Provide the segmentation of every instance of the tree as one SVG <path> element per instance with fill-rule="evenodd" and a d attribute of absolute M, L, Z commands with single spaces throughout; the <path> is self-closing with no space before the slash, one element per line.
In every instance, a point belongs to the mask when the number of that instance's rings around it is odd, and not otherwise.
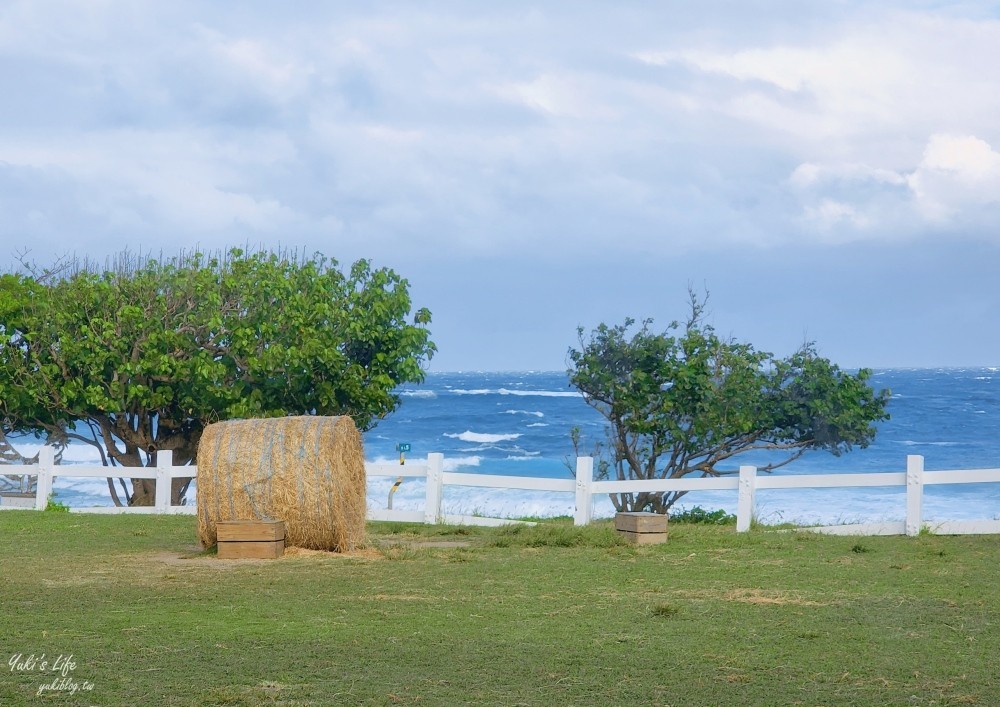
<path fill-rule="evenodd" d="M 397 407 L 396 385 L 423 380 L 423 365 L 436 351 L 426 327 L 432 317 L 425 308 L 412 313 L 407 281 L 389 269 L 373 269 L 368 261 L 359 260 L 345 273 L 324 256 L 301 257 L 289 253 L 246 252 L 236 249 L 222 255 L 185 254 L 171 259 L 148 259 L 124 253 L 103 270 L 76 259 L 45 270 L 25 263 L 24 271 L 0 275 L 0 415 L 5 433 L 34 432 L 86 442 L 98 448 L 106 465 L 127 467 L 155 465 L 157 451 L 172 450 L 177 464 L 193 461 L 204 426 L 216 420 L 297 414 L 350 415 L 364 431 Z M 154 499 L 154 480 L 131 479 L 131 490 L 120 480 L 128 505 L 150 505 Z M 177 479 L 172 490 L 173 501 L 180 504 L 190 481 Z M 111 478 L 108 485 L 116 503 L 121 503 Z"/>
<path fill-rule="evenodd" d="M 34 493 L 38 482 L 31 482 L 31 477 L 19 475 L 2 474 L 2 465 L 21 465 L 38 463 L 39 453 L 29 457 L 20 452 L 7 437 L 2 426 L 0 426 L 0 492 L 18 492 L 22 491 Z M 53 447 L 55 463 L 59 465 L 68 440 L 62 435 L 49 435 L 45 444 Z"/>
<path fill-rule="evenodd" d="M 720 338 L 704 320 L 705 299 L 691 294 L 691 315 L 683 325 L 675 321 L 662 333 L 654 332 L 648 319 L 633 334 L 634 319 L 613 327 L 602 324 L 585 339 L 582 327 L 578 331 L 580 349 L 569 349 L 571 384 L 581 391 L 586 402 L 600 412 L 608 422 L 606 447 L 598 447 L 597 478 L 636 479 L 675 479 L 690 475 L 716 477 L 729 472 L 722 467 L 736 456 L 754 452 L 766 453 L 769 460 L 758 468 L 769 472 L 801 457 L 807 450 L 825 450 L 838 456 L 856 446 L 865 448 L 877 434 L 874 423 L 885 420 L 889 390 L 875 392 L 868 384 L 871 373 L 867 368 L 850 375 L 819 355 L 810 343 L 782 360 L 746 344 Z M 617 511 L 650 511 L 664 514 L 686 491 L 611 494 Z"/>

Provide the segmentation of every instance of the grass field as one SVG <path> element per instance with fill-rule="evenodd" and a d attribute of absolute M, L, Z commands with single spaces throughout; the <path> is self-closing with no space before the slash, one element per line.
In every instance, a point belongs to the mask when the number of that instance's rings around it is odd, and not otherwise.
<path fill-rule="evenodd" d="M 193 517 L 111 516 L 11 511 L 0 513 L 1 705 L 462 705 L 1000 705 L 1000 592 L 997 569 L 1000 548 L 997 537 L 840 538 L 760 529 L 738 536 L 731 526 L 673 525 L 668 544 L 638 548 L 621 544 L 608 525 L 577 529 L 559 522 L 512 529 L 473 529 L 371 524 L 370 548 L 351 557 L 299 552 L 274 561 L 223 561 L 199 550 Z"/>

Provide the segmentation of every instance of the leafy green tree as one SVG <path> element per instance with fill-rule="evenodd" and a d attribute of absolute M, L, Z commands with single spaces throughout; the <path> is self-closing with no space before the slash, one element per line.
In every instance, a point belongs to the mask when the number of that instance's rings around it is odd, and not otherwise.
<path fill-rule="evenodd" d="M 747 344 L 720 338 L 704 320 L 705 300 L 692 293 L 690 318 L 683 324 L 674 321 L 664 332 L 654 332 L 648 319 L 634 331 L 634 319 L 613 327 L 602 324 L 585 339 L 583 328 L 578 330 L 580 347 L 569 351 L 571 383 L 582 392 L 587 403 L 601 413 L 608 422 L 606 447 L 598 447 L 597 477 L 621 480 L 674 479 L 692 475 L 715 477 L 728 472 L 724 468 L 735 456 L 753 452 L 766 453 L 769 460 L 758 468 L 768 472 L 801 457 L 807 450 L 825 450 L 837 456 L 855 447 L 866 447 L 876 435 L 875 423 L 885 420 L 889 390 L 875 391 L 867 384 L 871 371 L 864 369 L 853 375 L 841 370 L 807 344 L 788 358 L 778 359 Z M 650 511 L 664 514 L 686 491 L 611 494 L 617 511 Z"/>
<path fill-rule="evenodd" d="M 397 407 L 396 385 L 423 380 L 423 366 L 435 350 L 427 329 L 431 316 L 425 308 L 412 313 L 407 281 L 389 269 L 375 269 L 363 259 L 343 273 L 334 261 L 318 254 L 311 257 L 234 249 L 223 255 L 186 254 L 172 259 L 144 259 L 125 253 L 103 270 L 75 260 L 44 271 L 27 265 L 23 272 L 0 275 L 0 415 L 5 433 L 31 432 L 88 442 L 99 449 L 106 465 L 128 467 L 154 465 L 157 451 L 172 450 L 176 464 L 193 460 L 204 426 L 216 420 L 297 414 L 350 415 L 364 431 Z M 131 489 L 120 479 L 128 505 L 150 505 L 154 497 L 154 480 L 131 479 Z M 175 480 L 172 494 L 175 504 L 183 500 L 189 481 Z M 117 504 L 121 502 L 111 477 L 108 486 Z"/>

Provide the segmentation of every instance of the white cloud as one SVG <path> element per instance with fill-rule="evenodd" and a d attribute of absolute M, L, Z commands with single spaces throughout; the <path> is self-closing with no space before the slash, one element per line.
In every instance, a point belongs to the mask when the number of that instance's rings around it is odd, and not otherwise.
<path fill-rule="evenodd" d="M 604 97 L 583 77 L 568 75 L 544 74 L 526 82 L 508 83 L 497 88 L 498 95 L 505 99 L 520 103 L 532 109 L 553 117 L 587 120 L 615 120 L 620 116 L 619 112 L 605 102 Z"/>
<path fill-rule="evenodd" d="M 909 238 L 926 223 L 996 226 L 989 203 L 992 146 L 1000 145 L 1000 23 L 940 12 L 841 7 L 840 16 L 788 3 L 773 14 L 735 11 L 705 29 L 706 11 L 633 8 L 630 12 L 550 6 L 543 11 L 515 4 L 481 10 L 436 5 L 387 9 L 326 5 L 279 11 L 253 5 L 237 13 L 195 2 L 141 7 L 112 1 L 52 14 L 36 3 L 14 2 L 0 10 L 0 44 L 12 56 L 0 78 L 10 100 L 0 139 L 0 161 L 59 174 L 44 202 L 8 201 L 24 229 L 71 227 L 82 203 L 105 237 L 129 227 L 194 239 L 233 237 L 242 227 L 266 237 L 320 239 L 336 224 L 340 243 L 428 252 L 447 245 L 458 255 L 527 249 L 550 256 L 609 247 L 666 258 L 680 251 L 817 240 Z M 958 169 L 940 160 L 933 136 L 977 136 L 988 152 L 965 146 Z"/>
<path fill-rule="evenodd" d="M 297 66 L 294 61 L 276 59 L 261 42 L 242 38 L 230 41 L 221 40 L 215 48 L 219 55 L 254 81 L 263 82 L 282 91 L 293 85 L 298 85 L 312 72 L 308 68 Z"/>
<path fill-rule="evenodd" d="M 96 133 L 73 140 L 53 139 L 43 146 L 24 146 L 11 141 L 0 142 L 0 161 L 22 168 L 42 170 L 75 185 L 78 193 L 86 194 L 86 210 L 92 219 L 103 220 L 113 232 L 158 223 L 163 230 L 196 235 L 200 238 L 217 231 L 242 228 L 252 232 L 270 232 L 294 226 L 301 218 L 272 195 L 259 193 L 250 172 L 269 169 L 295 158 L 295 151 L 281 135 L 244 136 L 241 141 L 219 140 L 212 134 L 187 133 L 183 134 L 125 130 Z M 52 213 L 52 203 L 42 205 L 41 213 Z"/>
<path fill-rule="evenodd" d="M 1000 155 L 987 141 L 971 136 L 933 135 L 928 143 L 919 166 L 908 178 L 908 183 L 912 190 L 919 210 L 927 218 L 936 222 L 945 222 L 971 209 L 1000 204 Z"/>
<path fill-rule="evenodd" d="M 863 165 L 870 175 L 906 174 L 916 168 L 919 152 L 934 134 L 973 134 L 993 144 L 1000 144 L 1000 126 L 993 117 L 1000 113 L 1000 21 L 971 20 L 945 14 L 896 11 L 883 14 L 877 12 L 832 23 L 823 33 L 810 33 L 804 41 L 789 40 L 734 50 L 693 46 L 635 53 L 636 58 L 648 65 L 693 72 L 690 94 L 698 96 L 700 112 L 733 118 L 733 128 L 746 140 L 769 146 L 799 163 L 817 164 L 827 173 L 844 165 Z"/>
<path fill-rule="evenodd" d="M 827 198 L 822 198 L 816 206 L 807 206 L 805 211 L 807 219 L 813 222 L 823 231 L 828 231 L 844 224 L 857 228 L 864 228 L 870 224 L 869 219 L 857 211 L 852 205 Z"/>
<path fill-rule="evenodd" d="M 480 345 L 493 362 L 513 354 L 493 342 L 514 341 L 534 356 L 536 342 L 521 345 L 518 320 L 531 320 L 558 345 L 549 366 L 561 367 L 565 348 L 556 315 L 571 333 L 578 319 L 653 310 L 652 302 L 683 297 L 684 281 L 737 282 L 760 298 L 784 288 L 759 287 L 762 272 L 803 273 L 800 291 L 815 285 L 816 245 L 829 268 L 829 289 L 812 294 L 825 319 L 864 243 L 888 262 L 900 262 L 936 242 L 947 243 L 932 260 L 938 274 L 965 271 L 968 263 L 947 261 L 951 252 L 991 253 L 987 239 L 1000 237 L 997 164 L 1000 138 L 1000 26 L 992 3 L 860 3 L 627 3 L 623 6 L 580 3 L 409 4 L 309 3 L 136 3 L 108 0 L 84 3 L 11 0 L 0 4 L 0 92 L 0 242 L 10 252 L 27 243 L 39 254 L 72 250 L 99 258 L 127 243 L 166 248 L 280 243 L 321 250 L 343 261 L 363 255 L 421 273 L 438 289 L 442 325 L 452 316 L 453 347 Z M 784 294 L 768 319 L 785 327 Z M 484 308 L 496 312 L 487 330 L 475 328 Z M 850 306 L 845 329 L 852 330 L 860 306 Z M 996 291 L 988 272 L 978 293 Z M 559 306 L 546 304 L 556 292 L 566 296 Z M 883 285 L 869 277 L 872 300 Z M 477 272 L 456 288 L 457 276 Z"/>
<path fill-rule="evenodd" d="M 790 178 L 791 184 L 797 188 L 803 189 L 831 181 L 869 181 L 894 185 L 902 185 L 906 183 L 905 177 L 891 170 L 856 163 L 846 164 L 819 164 L 806 162 L 800 165 L 794 170 Z"/>
<path fill-rule="evenodd" d="M 650 64 L 663 66 L 673 63 L 684 64 L 703 72 L 725 75 L 741 81 L 763 82 L 788 92 L 809 91 L 818 95 L 845 97 L 851 95 L 874 95 L 902 77 L 905 68 L 900 58 L 882 45 L 866 43 L 850 38 L 821 47 L 778 46 L 723 53 L 694 50 L 637 53 L 636 58 Z"/>

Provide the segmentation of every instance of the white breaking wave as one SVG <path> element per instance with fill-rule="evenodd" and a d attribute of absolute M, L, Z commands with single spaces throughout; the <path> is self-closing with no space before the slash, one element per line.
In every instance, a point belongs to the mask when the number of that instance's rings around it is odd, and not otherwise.
<path fill-rule="evenodd" d="M 527 427 L 531 428 L 542 427 L 546 427 L 550 425 L 547 423 L 533 423 L 526 426 Z"/>
<path fill-rule="evenodd" d="M 501 388 L 496 391 L 502 395 L 527 396 L 552 397 L 582 397 L 582 393 L 567 391 L 554 391 L 532 390 L 520 391 Z"/>
<path fill-rule="evenodd" d="M 520 414 L 529 416 L 533 416 L 541 418 L 545 416 L 544 412 L 539 411 L 517 410 L 512 409 L 504 411 L 504 414 L 513 414 L 511 415 Z"/>
<path fill-rule="evenodd" d="M 518 433 L 502 434 L 477 433 L 468 430 L 459 434 L 445 433 L 444 436 L 449 438 L 456 439 L 467 442 L 472 442 L 482 444 L 493 444 L 499 442 L 516 440 L 523 435 Z"/>
<path fill-rule="evenodd" d="M 406 397 L 430 399 L 438 397 L 437 396 L 436 392 L 429 390 L 405 390 L 398 393 L 402 397 Z"/>
<path fill-rule="evenodd" d="M 452 389 L 451 392 L 457 395 L 508 395 L 526 397 L 536 396 L 537 397 L 583 397 L 580 392 L 565 391 L 533 390 L 512 390 L 504 388 L 494 389 Z"/>
<path fill-rule="evenodd" d="M 443 467 L 444 471 L 457 471 L 469 467 L 479 467 L 482 458 L 479 456 L 466 456 L 464 457 L 445 457 Z"/>
<path fill-rule="evenodd" d="M 965 443 L 960 442 L 942 441 L 923 442 L 912 440 L 905 440 L 896 442 L 905 446 L 939 446 L 944 447 L 961 446 Z"/>

